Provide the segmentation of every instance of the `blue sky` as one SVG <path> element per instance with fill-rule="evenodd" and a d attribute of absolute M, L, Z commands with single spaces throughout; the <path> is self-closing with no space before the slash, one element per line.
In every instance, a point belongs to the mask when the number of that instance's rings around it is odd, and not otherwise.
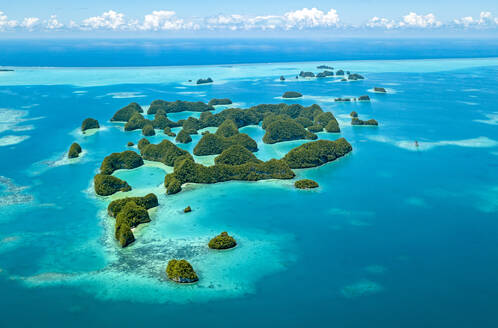
<path fill-rule="evenodd" d="M 197 34 L 217 35 L 230 34 L 242 34 L 263 35 L 268 34 L 287 35 L 295 33 L 304 33 L 311 30 L 326 34 L 357 33 L 366 34 L 386 31 L 399 34 L 417 32 L 422 34 L 430 32 L 439 35 L 465 33 L 472 33 L 493 35 L 498 29 L 498 1 L 483 0 L 465 1 L 437 0 L 400 1 L 386 0 L 305 1 L 291 0 L 252 0 L 248 2 L 222 0 L 186 1 L 170 1 L 146 0 L 129 2 L 114 0 L 101 1 L 93 0 L 80 1 L 54 0 L 20 0 L 16 1 L 3 1 L 0 5 L 0 38 L 4 36 L 29 35 L 33 36 L 44 35 L 149 35 L 153 34 L 167 36 Z"/>

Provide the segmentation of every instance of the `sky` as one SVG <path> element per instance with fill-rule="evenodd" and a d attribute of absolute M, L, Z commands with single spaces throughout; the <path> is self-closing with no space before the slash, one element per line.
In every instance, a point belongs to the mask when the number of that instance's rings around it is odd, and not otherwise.
<path fill-rule="evenodd" d="M 404 35 L 416 34 L 444 36 L 475 35 L 498 36 L 498 1 L 484 0 L 465 1 L 461 0 L 419 0 L 415 1 L 373 0 L 314 1 L 298 0 L 271 0 L 230 1 L 224 0 L 183 1 L 147 0 L 136 1 L 100 0 L 70 1 L 64 0 L 19 0 L 0 2 L 0 38 L 59 36 L 92 37 L 105 36 L 128 37 L 153 36 L 225 36 L 230 35 L 273 36 L 306 35 L 311 31 L 318 35 Z"/>

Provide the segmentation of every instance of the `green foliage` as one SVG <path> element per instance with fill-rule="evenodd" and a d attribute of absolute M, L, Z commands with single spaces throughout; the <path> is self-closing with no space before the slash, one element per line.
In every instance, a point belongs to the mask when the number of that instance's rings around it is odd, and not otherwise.
<path fill-rule="evenodd" d="M 230 99 L 226 98 L 220 98 L 222 99 L 213 98 L 215 99 L 211 99 L 208 104 L 209 106 L 224 105 L 228 105 L 232 104 L 232 101 Z"/>
<path fill-rule="evenodd" d="M 301 124 L 298 123 L 294 120 L 289 117 L 283 116 L 281 115 L 276 118 L 275 119 L 275 115 L 270 115 L 264 118 L 263 125 L 266 131 L 265 135 L 263 137 L 263 142 L 270 144 L 277 143 L 277 142 L 293 140 L 304 139 L 312 140 L 317 139 L 317 136 L 304 128 Z"/>
<path fill-rule="evenodd" d="M 358 113 L 356 111 L 352 111 L 350 114 L 351 117 L 353 118 L 357 117 L 356 118 L 358 117 Z"/>
<path fill-rule="evenodd" d="M 332 120 L 330 120 L 325 127 L 325 130 L 328 132 L 336 132 L 334 133 L 340 132 L 340 128 L 338 123 L 336 119 Z"/>
<path fill-rule="evenodd" d="M 120 244 L 123 248 L 135 241 L 135 238 L 132 231 L 131 230 L 130 226 L 125 223 L 123 223 L 119 225 L 115 224 L 115 235 Z"/>
<path fill-rule="evenodd" d="M 170 127 L 165 127 L 164 130 L 164 134 L 171 137 L 175 137 L 177 135 L 173 132 L 172 132 Z"/>
<path fill-rule="evenodd" d="M 315 124 L 313 125 L 308 127 L 308 130 L 313 133 L 315 133 L 323 131 L 323 126 L 319 124 Z"/>
<path fill-rule="evenodd" d="M 136 168 L 144 164 L 142 157 L 133 151 L 127 150 L 129 151 L 124 151 L 120 153 L 113 153 L 104 158 L 100 168 L 101 173 L 108 175 L 112 174 L 115 170 L 122 169 L 131 169 Z"/>
<path fill-rule="evenodd" d="M 103 196 L 108 196 L 113 194 L 119 191 L 130 191 L 131 187 L 127 183 L 127 182 L 120 179 L 116 177 L 110 175 L 100 174 L 96 174 L 94 178 L 94 187 L 96 194 Z"/>
<path fill-rule="evenodd" d="M 239 165 L 244 164 L 250 162 L 257 163 L 261 163 L 262 161 L 258 159 L 255 155 L 244 147 L 240 145 L 232 145 L 215 158 L 215 164 Z"/>
<path fill-rule="evenodd" d="M 198 276 L 189 262 L 183 259 L 179 260 L 173 259 L 168 262 L 168 264 L 166 269 L 166 273 L 169 279 L 179 283 L 190 283 L 198 281 Z"/>
<path fill-rule="evenodd" d="M 68 158 L 75 158 L 79 157 L 79 155 L 82 151 L 82 150 L 81 146 L 77 143 L 73 143 L 70 147 L 70 148 L 68 152 Z"/>
<path fill-rule="evenodd" d="M 307 128 L 313 125 L 313 124 L 312 120 L 306 117 L 302 117 L 300 116 L 295 119 L 296 122 L 300 124 L 305 128 Z M 309 130 L 312 132 L 315 132 L 313 131 Z"/>
<path fill-rule="evenodd" d="M 215 237 L 210 240 L 208 244 L 209 248 L 214 249 L 227 249 L 235 247 L 237 244 L 235 239 L 231 236 L 229 236 L 227 232 L 222 232 L 222 233 Z"/>
<path fill-rule="evenodd" d="M 200 122 L 200 121 L 193 117 L 190 117 L 186 120 L 184 120 L 182 125 L 183 129 L 184 130 L 189 134 L 197 134 L 197 130 L 201 128 L 202 126 Z"/>
<path fill-rule="evenodd" d="M 370 119 L 366 121 L 364 121 L 360 119 L 357 117 L 353 117 L 351 123 L 353 125 L 365 125 L 374 126 L 378 126 L 378 122 L 374 119 Z"/>
<path fill-rule="evenodd" d="M 97 120 L 92 118 L 86 118 L 82 123 L 81 128 L 82 132 L 84 132 L 89 129 L 96 129 L 100 128 L 99 124 Z"/>
<path fill-rule="evenodd" d="M 252 181 L 267 179 L 289 179 L 295 176 L 285 161 L 273 159 L 267 162 L 257 163 L 249 162 L 239 165 L 216 164 L 212 166 L 207 167 L 203 165 L 195 163 L 192 158 L 185 158 L 176 162 L 174 168 L 174 172 L 165 176 L 165 186 L 168 193 L 175 193 L 181 190 L 181 185 L 188 182 L 195 183 L 214 183 L 233 180 Z"/>
<path fill-rule="evenodd" d="M 183 212 L 186 213 L 190 213 L 192 210 L 190 206 L 186 206 L 188 207 L 184 208 Z"/>
<path fill-rule="evenodd" d="M 290 168 L 294 169 L 297 168 L 307 168 L 319 166 L 343 156 L 353 150 L 352 147 L 343 137 L 334 141 L 323 140 L 319 140 L 307 143 L 304 144 L 293 149 L 286 154 L 282 160 L 286 162 Z"/>
<path fill-rule="evenodd" d="M 209 111 L 214 109 L 213 107 L 202 102 L 191 102 L 178 100 L 174 102 L 170 102 L 162 100 L 154 100 L 151 104 L 146 114 L 156 114 L 157 110 L 162 110 L 166 113 L 174 113 L 186 111 L 198 112 L 202 112 Z"/>
<path fill-rule="evenodd" d="M 138 205 L 132 200 L 125 203 L 125 204 L 117 214 L 116 219 L 116 226 L 120 225 L 125 223 L 132 228 L 136 227 L 140 224 L 147 223 L 151 221 L 146 208 Z"/>
<path fill-rule="evenodd" d="M 142 134 L 145 136 L 151 136 L 155 135 L 155 131 L 153 126 L 150 124 L 146 124 L 142 129 Z"/>
<path fill-rule="evenodd" d="M 117 111 L 111 119 L 111 121 L 115 121 L 128 122 L 133 115 L 133 114 L 138 113 L 143 113 L 143 110 L 140 105 L 134 102 L 133 102 L 128 105 L 124 107 Z"/>
<path fill-rule="evenodd" d="M 176 127 L 180 126 L 180 124 L 176 122 L 174 122 L 168 119 L 164 110 L 160 109 L 156 113 L 153 121 L 152 122 L 153 127 L 157 129 L 162 129 Z"/>
<path fill-rule="evenodd" d="M 184 130 L 186 129 L 182 129 L 177 135 L 175 140 L 179 143 L 190 143 L 192 140 L 191 136 Z"/>
<path fill-rule="evenodd" d="M 255 141 L 246 134 L 239 133 L 227 138 L 216 134 L 210 134 L 203 135 L 197 144 L 194 149 L 194 154 L 198 156 L 220 154 L 224 150 L 228 148 L 233 145 L 238 144 L 244 147 L 250 151 L 256 151 L 258 150 L 256 141 Z"/>
<path fill-rule="evenodd" d="M 299 189 L 308 189 L 315 188 L 319 187 L 318 183 L 312 180 L 308 179 L 303 179 L 295 182 L 295 187 Z"/>
<path fill-rule="evenodd" d="M 289 91 L 285 92 L 282 96 L 282 98 L 298 98 L 302 97 L 302 94 L 298 92 L 292 91 Z"/>
<path fill-rule="evenodd" d="M 230 137 L 239 133 L 238 128 L 234 121 L 230 120 L 231 119 L 226 119 L 218 128 L 215 134 L 219 136 L 226 137 Z"/>
<path fill-rule="evenodd" d="M 173 166 L 176 160 L 181 157 L 185 156 L 192 157 L 187 151 L 183 150 L 168 140 L 164 140 L 158 144 L 151 144 L 147 139 L 142 139 L 139 143 L 138 147 L 144 159 L 152 161 L 157 161 L 169 166 Z"/>
<path fill-rule="evenodd" d="M 150 193 L 143 197 L 130 197 L 119 199 L 113 201 L 109 204 L 107 209 L 108 213 L 111 217 L 115 217 L 123 208 L 128 202 L 133 202 L 137 205 L 142 207 L 148 210 L 149 209 L 158 206 L 158 200 L 156 194 Z"/>
<path fill-rule="evenodd" d="M 140 113 L 134 113 L 125 125 L 124 130 L 127 131 L 131 131 L 139 129 L 142 129 L 144 126 L 148 124 L 152 124 L 153 123 L 149 120 L 145 119 Z"/>

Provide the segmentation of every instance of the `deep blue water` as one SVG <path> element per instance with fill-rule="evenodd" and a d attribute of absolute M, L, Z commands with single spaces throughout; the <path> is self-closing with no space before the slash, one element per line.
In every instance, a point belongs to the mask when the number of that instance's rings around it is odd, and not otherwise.
<path fill-rule="evenodd" d="M 92 39 L 62 40 L 40 39 L 36 40 L 0 40 L 0 66 L 106 67 L 111 66 L 150 66 L 197 65 L 306 61 L 352 60 L 397 59 L 459 58 L 498 57 L 498 39 L 381 39 L 353 38 L 317 40 L 311 35 L 309 39 L 159 39 L 124 39 L 96 40 Z"/>
<path fill-rule="evenodd" d="M 488 61 L 470 60 L 411 61 L 327 62 L 336 67 L 365 74 L 367 80 L 351 83 L 330 83 L 330 79 L 280 83 L 276 80 L 282 73 L 291 76 L 302 69 L 313 70 L 318 63 L 288 63 L 239 67 L 208 67 L 158 68 L 152 82 L 146 82 L 148 69 L 87 70 L 21 69 L 0 76 L 0 175 L 12 180 L 0 183 L 0 291 L 0 327 L 107 326 L 133 327 L 151 325 L 216 326 L 229 324 L 244 327 L 494 327 L 498 326 L 498 134 L 498 59 Z M 316 169 L 297 170 L 298 176 L 315 179 L 321 186 L 317 191 L 305 192 L 293 189 L 292 182 L 233 182 L 189 188 L 174 196 L 166 196 L 161 184 L 165 173 L 154 166 L 121 173 L 138 193 L 157 192 L 161 206 L 151 215 L 152 222 L 141 229 L 134 244 L 122 251 L 112 240 L 111 221 L 102 212 L 109 200 L 95 198 L 90 190 L 92 178 L 104 157 L 111 152 L 125 150 L 127 142 L 141 139 L 140 131 L 125 133 L 120 126 L 107 121 L 116 110 L 134 100 L 145 106 L 155 99 L 209 100 L 214 97 L 229 97 L 242 108 L 262 103 L 280 103 L 279 95 L 288 90 L 300 91 L 306 97 L 293 101 L 307 105 L 317 103 L 340 120 L 341 134 L 322 133 L 319 138 L 334 139 L 344 135 L 354 148 L 351 155 Z M 195 286 L 176 286 L 163 278 L 167 261 L 174 256 L 190 259 L 202 280 Z M 261 143 L 262 131 L 257 126 L 242 129 L 258 141 L 260 158 L 280 157 L 302 141 L 268 145 Z M 204 243 L 223 229 L 235 234 L 241 245 L 230 252 L 218 254 L 207 251 Z M 78 128 L 85 117 L 96 117 L 104 128 L 92 136 L 79 135 Z M 69 165 L 62 156 L 73 141 L 78 141 L 87 153 L 79 160 Z M 363 119 L 376 118 L 381 125 L 377 128 L 350 126 L 348 114 L 355 109 Z M 184 84 L 185 78 L 210 75 L 219 83 L 200 87 Z M 372 103 L 333 103 L 333 97 L 371 95 Z M 91 52 L 95 58 L 77 66 L 109 65 L 105 54 L 98 56 Z M 385 95 L 368 92 L 375 86 L 386 86 L 390 93 Z M 49 56 L 24 65 L 53 65 Z M 60 66 L 74 66 L 78 59 L 68 57 Z M 193 63 L 194 55 L 168 64 Z M 195 210 L 186 217 L 180 211 L 189 204 Z M 131 56 L 119 65 L 140 65 Z M 157 142 L 166 137 L 160 132 L 150 140 Z M 192 144 L 181 146 L 190 150 L 200 137 L 196 135 Z M 160 55 L 146 64 L 157 65 Z M 271 54 L 277 62 L 287 58 Z M 413 147 L 415 139 L 421 144 L 418 150 Z M 398 52 L 398 60 L 409 52 Z M 207 56 L 204 60 L 224 60 Z"/>

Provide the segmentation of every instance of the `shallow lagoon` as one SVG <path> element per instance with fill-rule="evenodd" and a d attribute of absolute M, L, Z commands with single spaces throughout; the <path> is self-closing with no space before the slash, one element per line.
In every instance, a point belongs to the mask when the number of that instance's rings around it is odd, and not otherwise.
<path fill-rule="evenodd" d="M 498 250 L 496 242 L 498 227 L 498 132 L 494 123 L 498 87 L 496 59 L 467 60 L 379 61 L 330 63 L 335 67 L 364 74 L 367 80 L 350 83 L 330 83 L 330 79 L 288 83 L 274 82 L 280 74 L 312 68 L 321 63 L 298 63 L 223 67 L 193 67 L 148 69 L 23 69 L 1 77 L 0 138 L 16 136 L 1 147 L 0 174 L 11 180 L 0 180 L 0 204 L 2 211 L 0 237 L 0 285 L 4 295 L 0 319 L 1 326 L 28 325 L 52 326 L 51 315 L 68 325 L 113 324 L 136 327 L 137 321 L 122 317 L 122 313 L 135 313 L 141 324 L 167 323 L 211 326 L 222 318 L 239 326 L 301 326 L 305 324 L 345 326 L 419 327 L 425 325 L 494 327 L 498 322 L 495 311 L 498 292 Z M 135 170 L 115 172 L 133 186 L 132 196 L 157 192 L 161 206 L 151 212 L 152 223 L 138 227 L 136 244 L 121 251 L 112 238 L 113 221 L 104 213 L 108 201 L 92 194 L 92 178 L 106 154 L 127 149 L 127 141 L 139 142 L 140 131 L 124 133 L 121 125 L 107 122 L 115 111 L 133 100 L 145 106 L 155 99 L 203 101 L 227 97 L 246 106 L 274 102 L 285 90 L 300 91 L 305 98 L 289 101 L 308 105 L 316 102 L 336 115 L 342 128 L 341 134 L 319 133 L 319 137 L 333 140 L 344 135 L 354 147 L 353 153 L 335 162 L 310 170 L 296 170 L 296 175 L 316 180 L 321 188 L 311 191 L 294 190 L 291 181 L 231 182 L 212 185 L 190 185 L 177 195 L 165 196 L 162 180 L 170 168 L 150 163 Z M 164 271 L 168 258 L 187 257 L 199 273 L 200 283 L 181 287 L 165 280 Z M 278 158 L 305 140 L 266 145 L 261 142 L 263 131 L 255 125 L 240 129 L 258 141 L 260 159 Z M 234 250 L 216 254 L 205 246 L 209 238 L 226 229 L 241 242 Z M 396 93 L 371 95 L 372 103 L 336 103 L 327 101 L 336 97 L 365 95 L 375 86 L 386 86 Z M 96 117 L 104 128 L 92 135 L 83 135 L 76 130 L 85 117 Z M 380 127 L 351 127 L 348 115 L 354 109 L 362 119 L 376 118 Z M 63 161 L 64 153 L 73 141 L 78 141 L 86 152 L 78 161 Z M 201 86 L 185 85 L 186 79 L 209 75 L 225 83 Z M 166 136 L 159 131 L 150 140 L 157 143 Z M 182 148 L 192 151 L 200 135 Z M 182 211 L 188 204 L 194 212 L 183 215 Z M 195 159 L 209 164 L 213 157 Z M 411 147 L 417 139 L 420 148 Z M 29 308 L 31 317 L 22 314 Z"/>

